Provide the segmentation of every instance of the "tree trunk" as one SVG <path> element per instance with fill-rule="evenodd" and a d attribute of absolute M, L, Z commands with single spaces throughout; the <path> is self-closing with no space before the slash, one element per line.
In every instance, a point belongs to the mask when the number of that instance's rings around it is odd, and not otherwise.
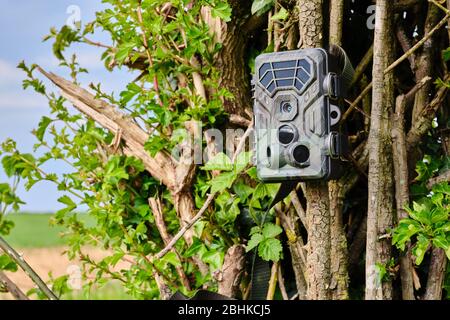
<path fill-rule="evenodd" d="M 313 300 L 322 300 L 331 298 L 330 284 L 331 278 L 331 252 L 330 229 L 329 195 L 327 182 L 310 182 L 306 184 L 306 196 L 308 204 L 307 209 L 308 237 L 308 255 L 307 259 L 308 289 L 307 298 Z M 322 0 L 298 0 L 300 31 L 302 48 L 314 47 L 322 47 L 323 39 L 323 23 Z"/>
<path fill-rule="evenodd" d="M 430 265 L 430 269 L 428 275 L 427 287 L 426 292 L 424 296 L 424 300 L 442 300 L 443 284 L 447 262 L 447 257 L 445 253 L 442 249 L 437 248 L 433 248 L 432 252 L 432 256 Z"/>
<path fill-rule="evenodd" d="M 380 238 L 388 233 L 393 223 L 393 182 L 391 128 L 390 118 L 392 113 L 394 103 L 393 88 L 393 74 L 389 73 L 384 78 L 384 70 L 391 64 L 393 51 L 393 30 L 392 26 L 393 14 L 393 2 L 389 0 L 377 0 L 374 48 L 373 85 L 373 93 L 370 134 L 368 139 L 369 151 L 369 180 L 368 191 L 369 195 L 368 208 L 366 255 L 366 299 L 372 300 L 377 299 L 392 299 L 392 282 L 388 279 L 379 279 L 379 268 L 386 268 L 391 258 L 391 241 L 385 237 Z"/>
<path fill-rule="evenodd" d="M 331 278 L 332 300 L 343 300 L 349 298 L 348 287 L 349 287 L 348 264 L 347 239 L 344 231 L 343 220 L 343 211 L 344 199 L 346 194 L 340 181 L 330 181 L 329 186 L 330 212 L 331 260 Z M 329 41 L 331 45 L 342 46 L 344 4 L 344 0 L 336 0 L 330 2 L 330 37 Z"/>

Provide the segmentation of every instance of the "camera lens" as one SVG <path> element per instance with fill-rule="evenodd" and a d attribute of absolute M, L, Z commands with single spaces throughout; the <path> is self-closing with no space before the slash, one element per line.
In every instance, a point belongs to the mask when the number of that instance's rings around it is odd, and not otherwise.
<path fill-rule="evenodd" d="M 304 163 L 308 161 L 310 157 L 310 153 L 309 149 L 305 146 L 304 145 L 300 145 L 296 147 L 295 147 L 293 151 L 293 157 L 295 161 L 299 164 L 300 164 Z"/>
<path fill-rule="evenodd" d="M 283 102 L 281 106 L 281 113 L 291 113 L 293 109 L 292 105 L 288 102 Z"/>
<path fill-rule="evenodd" d="M 285 125 L 281 127 L 280 126 L 278 133 L 278 139 L 280 142 L 281 143 L 285 145 L 289 144 L 293 142 L 295 138 L 295 133 L 294 128 L 290 127 L 292 126 Z"/>

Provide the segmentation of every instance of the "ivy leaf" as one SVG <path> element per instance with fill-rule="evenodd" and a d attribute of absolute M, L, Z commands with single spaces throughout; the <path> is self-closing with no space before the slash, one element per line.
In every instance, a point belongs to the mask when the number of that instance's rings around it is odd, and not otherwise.
<path fill-rule="evenodd" d="M 228 3 L 226 2 L 220 2 L 213 7 L 211 12 L 213 17 L 218 17 L 224 21 L 224 22 L 228 22 L 231 21 L 232 11 L 232 10 Z"/>
<path fill-rule="evenodd" d="M 235 169 L 237 173 L 241 173 L 242 171 L 246 169 L 249 164 L 251 160 L 252 154 L 252 152 L 241 152 L 236 158 Z"/>
<path fill-rule="evenodd" d="M 266 261 L 272 261 L 276 262 L 280 260 L 282 251 L 282 247 L 281 243 L 278 239 L 272 238 L 268 238 L 270 239 L 265 239 L 260 243 L 258 248 L 258 252 L 261 258 Z"/>
<path fill-rule="evenodd" d="M 234 182 L 237 177 L 237 175 L 233 172 L 225 172 L 216 177 L 209 182 L 209 183 L 211 187 L 211 191 L 212 193 L 221 192 L 228 188 L 230 188 Z"/>
<path fill-rule="evenodd" d="M 204 244 L 196 237 L 194 237 L 192 245 L 186 250 L 183 256 L 186 258 L 189 258 L 197 254 L 203 255 L 202 254 L 207 250 Z"/>
<path fill-rule="evenodd" d="M 249 186 L 241 180 L 240 180 L 233 186 L 233 190 L 244 203 L 253 192 L 255 190 Z"/>
<path fill-rule="evenodd" d="M 253 15 L 255 14 L 259 16 L 263 14 L 269 10 L 274 4 L 274 0 L 254 0 L 252 4 L 251 11 L 251 12 Z"/>
<path fill-rule="evenodd" d="M 212 270 L 216 270 L 220 268 L 222 264 L 223 258 L 223 253 L 217 250 L 210 250 L 202 255 L 202 259 L 205 263 L 209 264 Z"/>
<path fill-rule="evenodd" d="M 203 168 L 203 170 L 210 171 L 216 170 L 223 171 L 229 171 L 233 170 L 233 165 L 230 158 L 225 154 L 223 153 L 219 153 L 210 160 L 208 162 Z"/>
<path fill-rule="evenodd" d="M 282 228 L 279 226 L 272 223 L 269 223 L 265 225 L 262 232 L 265 239 L 266 238 L 274 238 L 278 235 L 282 233 Z"/>
<path fill-rule="evenodd" d="M 249 176 L 251 178 L 257 181 L 259 180 L 257 173 L 257 171 L 256 167 L 253 167 L 249 169 L 246 172 Z"/>

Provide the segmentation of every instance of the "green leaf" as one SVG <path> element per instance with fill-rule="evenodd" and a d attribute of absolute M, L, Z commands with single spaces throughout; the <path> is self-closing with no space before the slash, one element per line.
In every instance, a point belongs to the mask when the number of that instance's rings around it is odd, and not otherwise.
<path fill-rule="evenodd" d="M 206 252 L 206 248 L 204 244 L 196 237 L 194 237 L 192 245 L 185 251 L 183 256 L 187 258 L 191 257 L 199 253 L 200 255 Z"/>
<path fill-rule="evenodd" d="M 267 223 L 263 228 L 263 234 L 264 238 L 274 238 L 280 234 L 282 233 L 282 228 L 279 226 L 272 223 Z"/>
<path fill-rule="evenodd" d="M 121 45 L 120 45 L 115 55 L 116 62 L 117 61 L 121 65 L 130 54 L 135 46 L 135 43 L 125 43 Z"/>
<path fill-rule="evenodd" d="M 43 141 L 44 136 L 47 129 L 49 125 L 53 120 L 51 118 L 44 116 L 39 123 L 38 128 L 36 131 L 36 137 L 37 137 L 39 141 Z"/>
<path fill-rule="evenodd" d="M 233 190 L 244 203 L 252 193 L 253 193 L 254 189 L 247 185 L 244 181 L 240 180 L 238 180 L 238 182 L 234 184 L 233 189 Z"/>
<path fill-rule="evenodd" d="M 270 238 L 269 239 L 265 239 L 260 243 L 258 248 L 258 252 L 261 258 L 266 261 L 272 261 L 276 262 L 280 260 L 282 251 L 282 247 L 281 243 L 278 239 Z"/>
<path fill-rule="evenodd" d="M 430 239 L 429 239 L 425 236 L 421 234 L 417 237 L 417 243 L 412 252 L 416 258 L 416 265 L 420 265 L 421 264 L 428 249 L 430 243 Z"/>
<path fill-rule="evenodd" d="M 58 199 L 58 203 L 59 202 L 66 205 L 68 210 L 70 210 L 70 211 L 76 208 L 77 206 L 73 201 L 71 198 L 66 195 L 64 195 Z"/>
<path fill-rule="evenodd" d="M 212 270 L 219 270 L 222 265 L 223 257 L 223 253 L 218 250 L 210 250 L 202 255 L 201 259 L 206 263 L 209 264 Z"/>
<path fill-rule="evenodd" d="M 210 160 L 208 162 L 203 168 L 203 170 L 211 171 L 215 170 L 224 171 L 229 171 L 233 170 L 233 165 L 230 158 L 225 154 L 223 153 L 218 153 L 217 155 Z"/>
<path fill-rule="evenodd" d="M 259 16 L 271 9 L 271 8 L 274 4 L 274 0 L 254 0 L 252 4 L 251 11 L 251 12 L 253 15 L 255 14 Z"/>
<path fill-rule="evenodd" d="M 162 259 L 164 262 L 164 264 L 169 264 L 175 267 L 181 266 L 181 263 L 179 259 L 178 258 L 177 254 L 174 252 L 170 252 L 166 254 Z"/>
<path fill-rule="evenodd" d="M 256 167 L 253 167 L 249 169 L 246 172 L 249 176 L 251 178 L 257 181 L 259 180 L 257 173 L 257 171 Z"/>
<path fill-rule="evenodd" d="M 4 254 L 2 255 L 0 255 L 0 270 L 10 271 L 12 272 L 16 272 L 18 269 L 17 265 L 8 255 Z"/>
<path fill-rule="evenodd" d="M 286 20 L 289 16 L 289 15 L 288 11 L 284 8 L 280 8 L 282 9 L 276 14 L 272 16 L 271 20 L 276 21 L 282 21 Z"/>
<path fill-rule="evenodd" d="M 211 191 L 212 193 L 221 192 L 228 188 L 230 188 L 234 182 L 237 177 L 237 175 L 233 172 L 225 172 L 216 177 L 209 182 L 209 183 L 211 187 Z"/>
<path fill-rule="evenodd" d="M 375 266 L 375 267 L 377 278 L 376 280 L 378 285 L 381 285 L 382 281 L 385 280 L 388 274 L 386 267 L 386 266 L 378 262 L 377 262 Z"/>
<path fill-rule="evenodd" d="M 417 221 L 410 219 L 404 219 L 399 222 L 398 227 L 394 231 L 392 243 L 398 248 L 403 251 L 405 250 L 406 243 L 411 240 L 411 237 L 416 234 L 422 230 L 421 225 Z"/>
<path fill-rule="evenodd" d="M 256 234 L 253 234 L 246 247 L 246 252 L 248 252 L 250 251 L 259 245 L 264 239 L 263 235 L 259 233 L 254 233 Z"/>
<path fill-rule="evenodd" d="M 218 17 L 224 21 L 227 22 L 231 21 L 232 11 L 232 10 L 228 3 L 226 2 L 219 2 L 213 7 L 211 12 L 213 17 Z"/>
<path fill-rule="evenodd" d="M 444 50 L 442 54 L 443 56 L 444 61 L 450 61 L 450 48 L 448 48 Z"/>
<path fill-rule="evenodd" d="M 430 203 L 423 202 L 425 203 L 420 203 L 414 202 L 413 205 L 413 210 L 407 209 L 408 212 L 411 217 L 415 220 L 420 222 L 425 225 L 430 225 L 431 223 L 430 214 L 431 216 L 431 208 L 429 204 Z"/>
<path fill-rule="evenodd" d="M 439 235 L 433 238 L 433 244 L 435 247 L 443 249 L 446 253 L 448 256 L 447 252 L 450 253 L 450 241 L 447 239 L 445 235 Z"/>
<path fill-rule="evenodd" d="M 250 162 L 252 157 L 252 152 L 241 152 L 236 158 L 235 169 L 237 173 L 241 173 L 242 171 L 246 169 Z"/>

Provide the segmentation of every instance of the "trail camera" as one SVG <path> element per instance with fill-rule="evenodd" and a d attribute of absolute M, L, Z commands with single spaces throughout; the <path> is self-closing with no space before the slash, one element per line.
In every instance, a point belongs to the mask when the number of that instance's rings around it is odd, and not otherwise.
<path fill-rule="evenodd" d="M 347 137 L 339 131 L 342 109 L 342 103 L 347 84 L 351 81 L 354 71 L 344 51 L 338 47 L 332 47 L 330 52 L 320 49 L 311 49 L 265 54 L 258 56 L 255 63 L 254 87 L 254 101 L 256 160 L 258 175 L 264 182 L 280 182 L 292 180 L 302 181 L 309 180 L 327 180 L 336 178 L 340 175 Z"/>

